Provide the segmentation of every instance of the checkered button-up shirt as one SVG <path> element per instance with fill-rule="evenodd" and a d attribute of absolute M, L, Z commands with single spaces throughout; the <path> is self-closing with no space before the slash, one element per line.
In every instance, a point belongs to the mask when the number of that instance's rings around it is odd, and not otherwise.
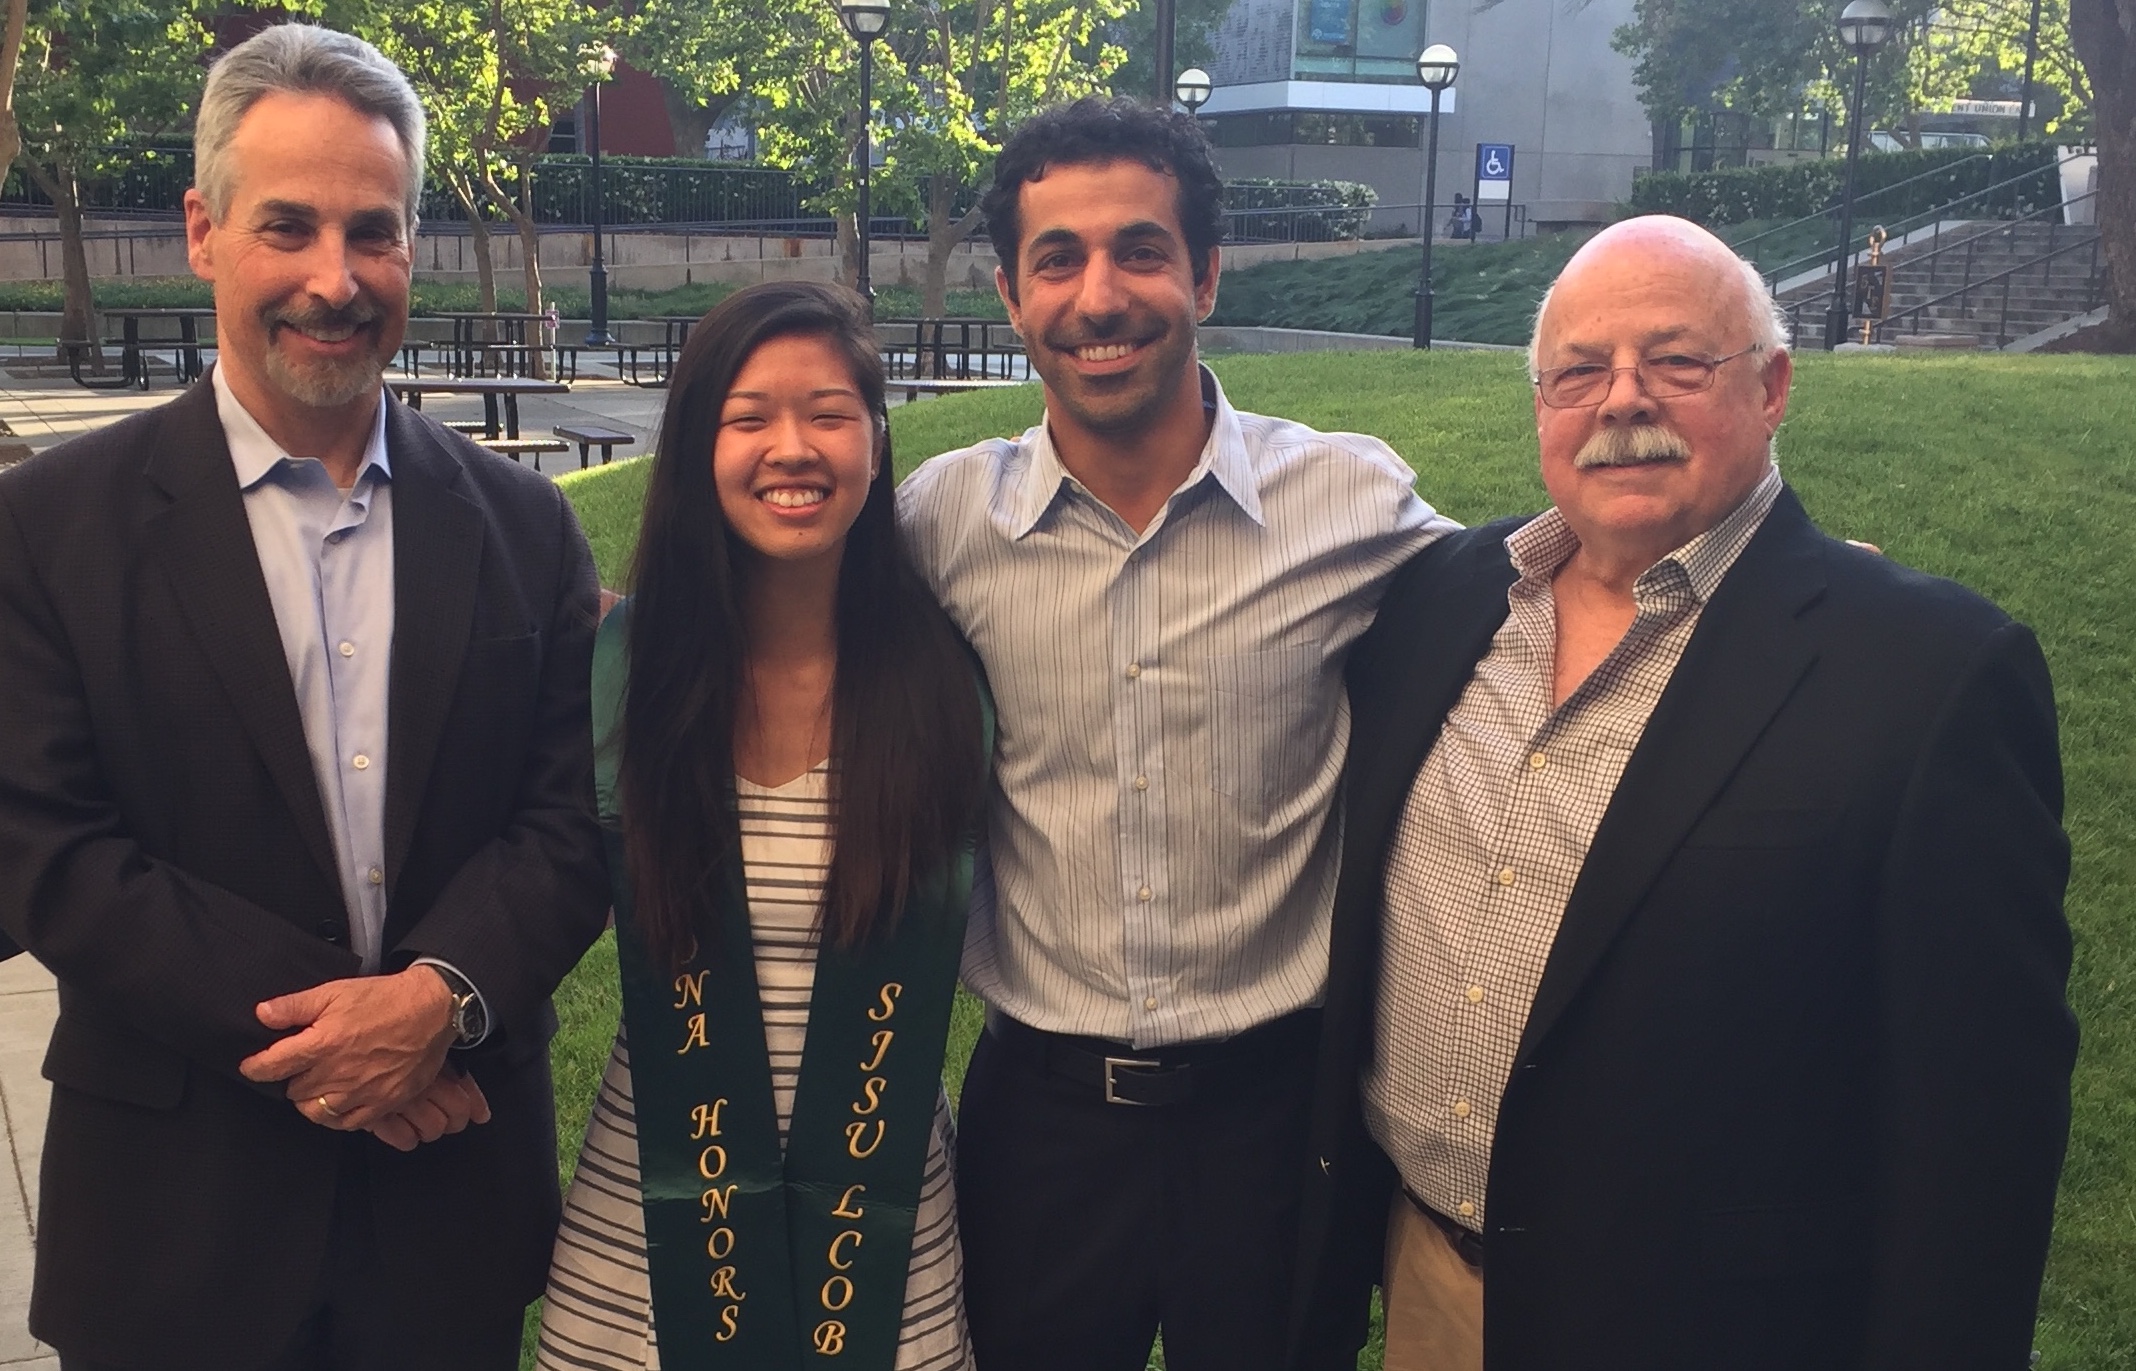
<path fill-rule="evenodd" d="M 1552 705 L 1556 633 L 1553 577 L 1578 548 L 1578 538 L 1555 509 L 1533 519 L 1505 540 L 1518 580 L 1509 591 L 1509 612 L 1417 775 L 1395 833 L 1384 890 L 1382 981 L 1374 1057 L 1363 1080 L 1368 1125 L 1415 1197 L 1473 1230 L 1483 1229 L 1486 1184 L 1499 1101 L 1569 896 L 1619 779 L 1712 594 L 1765 518 L 1781 488 L 1779 472 L 1773 469 L 1727 519 L 1643 572 L 1634 585 L 1636 619 L 1614 650 L 1562 704 Z"/>

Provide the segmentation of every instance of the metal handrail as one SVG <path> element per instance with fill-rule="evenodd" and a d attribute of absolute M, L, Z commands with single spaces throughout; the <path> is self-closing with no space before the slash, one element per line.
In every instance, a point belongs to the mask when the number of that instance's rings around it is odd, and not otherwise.
<path fill-rule="evenodd" d="M 2013 220 L 1995 222 L 1992 226 L 1965 235 L 1948 244 L 1942 244 L 1942 224 L 1940 219 L 1929 241 L 1931 245 L 1926 252 L 1910 252 L 1900 265 L 1914 270 L 1925 264 L 1930 268 L 1929 290 L 1935 289 L 1939 258 L 1962 249 L 1966 249 L 1970 281 L 1970 263 L 1980 241 L 1995 235 L 2008 233 L 2019 226 L 2047 218 L 2051 229 L 2065 226 L 2052 221 L 2053 217 L 2065 215 L 2068 208 L 2095 198 L 2098 192 L 2090 191 L 2050 206 L 2046 206 Z"/>
<path fill-rule="evenodd" d="M 1992 161 L 1996 154 L 1987 153 L 1972 155 L 1855 197 L 1858 208 L 1865 201 L 1912 184 L 1923 179 L 1944 175 L 1977 160 L 1986 159 Z M 1823 219 L 1830 215 L 1837 206 L 1829 206 L 1764 231 L 1747 239 L 1730 242 L 1730 246 L 1740 256 L 1746 247 L 1814 220 Z"/>
<path fill-rule="evenodd" d="M 2054 172 L 2083 153 L 2006 179 L 1946 203 L 1901 219 L 1886 231 L 1894 239 L 1932 223 L 1937 224 L 1939 238 L 1941 221 L 1950 211 L 2013 186 L 2020 182 Z M 1828 262 L 1834 255 L 1834 250 L 1828 245 L 1813 253 L 1804 255 L 1762 273 L 1769 284 L 1774 284 L 1800 269 Z M 1857 243 L 1850 241 L 1846 250 L 1849 257 L 1858 251 Z M 2044 207 L 2033 214 L 2059 208 L 2063 202 L 2058 199 L 2055 205 Z M 1863 231 L 1861 241 L 1864 246 L 1872 229 Z M 1740 245 L 1732 245 L 1740 255 Z"/>
<path fill-rule="evenodd" d="M 2088 248 L 2090 256 L 2087 278 L 2086 309 L 2095 308 L 2104 294 L 2104 279 L 2098 268 L 2098 257 L 2102 239 L 2096 232 L 2091 237 L 2062 245 L 1977 281 L 1969 280 L 1959 288 L 1915 305 L 1874 323 L 1871 336 L 1874 341 L 1883 341 L 1900 321 L 1911 321 L 1909 333 L 1918 335 L 1928 310 L 1957 301 L 1964 301 L 1976 291 L 2002 283 L 2001 309 L 1996 332 L 1998 347 L 2006 346 L 2010 339 L 2008 328 L 2011 288 L 2017 275 L 2034 267 L 2046 267 L 2045 279 L 2051 283 L 2052 262 L 2057 258 Z"/>

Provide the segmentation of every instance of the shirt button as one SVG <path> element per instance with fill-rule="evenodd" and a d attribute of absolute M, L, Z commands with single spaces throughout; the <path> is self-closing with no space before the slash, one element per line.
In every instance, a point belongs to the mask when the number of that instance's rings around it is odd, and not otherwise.
<path fill-rule="evenodd" d="M 1547 756 L 1542 752 L 1535 752 L 1528 758 L 1528 765 L 1533 770 L 1543 770 L 1547 764 Z"/>
<path fill-rule="evenodd" d="M 1137 679 L 1142 673 L 1142 667 L 1140 663 L 1136 662 L 1130 662 L 1126 668 L 1126 675 L 1131 679 Z"/>
<path fill-rule="evenodd" d="M 1480 1004 L 1484 997 L 1484 988 L 1480 985 L 1470 985 L 1465 992 L 1466 998 L 1470 1004 Z"/>
<path fill-rule="evenodd" d="M 1460 1217 L 1467 1218 L 1475 1217 L 1476 1209 L 1475 1203 L 1468 1201 L 1461 1201 L 1457 1207 L 1457 1212 Z"/>
<path fill-rule="evenodd" d="M 383 885 L 383 874 L 381 869 L 375 865 L 368 869 L 366 876 L 369 883 L 374 886 Z"/>
<path fill-rule="evenodd" d="M 1456 1101 L 1452 1108 L 1453 1115 L 1458 1118 L 1467 1118 L 1471 1112 L 1471 1105 L 1466 1100 Z"/>
<path fill-rule="evenodd" d="M 1497 883 L 1502 886 L 1510 887 L 1515 881 L 1515 871 L 1509 866 L 1500 869 L 1495 876 Z"/>
<path fill-rule="evenodd" d="M 341 656 L 345 658 L 353 657 L 356 650 L 354 644 L 347 641 L 343 641 L 338 646 L 338 650 Z"/>
<path fill-rule="evenodd" d="M 1154 997 L 1147 997 L 1143 1003 L 1143 1007 L 1147 1010 L 1155 1010 L 1158 1005 L 1158 1000 Z"/>
<path fill-rule="evenodd" d="M 1146 775 L 1140 775 L 1135 778 L 1134 787 L 1138 792 L 1145 791 L 1149 788 L 1149 783 Z"/>
<path fill-rule="evenodd" d="M 370 764 L 370 760 L 367 755 L 358 753 L 354 756 L 351 763 L 356 770 L 366 770 Z"/>
<path fill-rule="evenodd" d="M 1143 902 L 1151 901 L 1153 892 L 1149 886 L 1143 885 L 1137 892 L 1137 899 Z"/>

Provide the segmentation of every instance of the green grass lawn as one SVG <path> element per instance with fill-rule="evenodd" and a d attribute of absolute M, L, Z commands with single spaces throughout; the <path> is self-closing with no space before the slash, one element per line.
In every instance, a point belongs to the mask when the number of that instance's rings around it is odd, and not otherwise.
<path fill-rule="evenodd" d="M 1783 467 L 1815 518 L 1831 533 L 1876 542 L 1894 559 L 1966 582 L 2037 628 L 2056 677 L 2075 861 L 2068 908 L 2078 947 L 2070 995 L 2085 1033 L 2075 1086 L 2075 1119 L 2037 1337 L 2045 1371 L 2136 1369 L 2136 928 L 2136 551 L 2128 539 L 2136 514 L 2136 362 L 2119 358 L 1964 356 L 1915 358 L 1810 356 L 1800 360 L 1794 414 L 1781 435 Z M 1537 508 L 1545 498 L 1535 471 L 1530 403 L 1516 357 L 1502 354 L 1390 352 L 1220 359 L 1216 366 L 1235 404 L 1324 427 L 1378 433 L 1413 464 L 1426 499 L 1466 523 Z M 604 941 L 568 981 L 558 1001 L 565 1026 L 553 1052 L 559 1085 L 561 1169 L 567 1175 L 616 1017 L 613 951 Z M 1040 414 L 1035 388 L 927 401 L 896 410 L 891 424 L 901 473 L 932 453 L 1029 426 Z M 645 472 L 643 460 L 564 478 L 611 584 L 627 557 Z M 978 1019 L 971 1003 L 962 1004 L 949 1073 L 957 1081 Z"/>
<path fill-rule="evenodd" d="M 1211 324 L 1265 326 L 1407 336 L 1413 331 L 1413 294 L 1421 262 L 1417 249 L 1366 252 L 1314 260 L 1272 263 L 1224 271 Z M 1434 250 L 1434 337 L 1488 343 L 1525 344 L 1538 300 L 1570 255 L 1592 233 L 1574 232 L 1545 235 L 1504 243 L 1437 243 Z"/>

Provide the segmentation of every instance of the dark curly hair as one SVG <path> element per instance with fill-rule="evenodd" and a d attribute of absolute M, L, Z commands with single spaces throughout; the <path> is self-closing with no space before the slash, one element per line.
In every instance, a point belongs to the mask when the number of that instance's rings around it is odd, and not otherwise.
<path fill-rule="evenodd" d="M 996 158 L 993 183 L 980 202 L 994 249 L 1014 296 L 1020 238 L 1019 199 L 1022 185 L 1042 178 L 1049 167 L 1102 164 L 1130 158 L 1176 178 L 1177 210 L 1197 284 L 1206 279 L 1212 252 L 1226 232 L 1221 187 L 1210 142 L 1193 117 L 1126 97 L 1089 97 L 1045 110 L 1016 129 Z"/>

